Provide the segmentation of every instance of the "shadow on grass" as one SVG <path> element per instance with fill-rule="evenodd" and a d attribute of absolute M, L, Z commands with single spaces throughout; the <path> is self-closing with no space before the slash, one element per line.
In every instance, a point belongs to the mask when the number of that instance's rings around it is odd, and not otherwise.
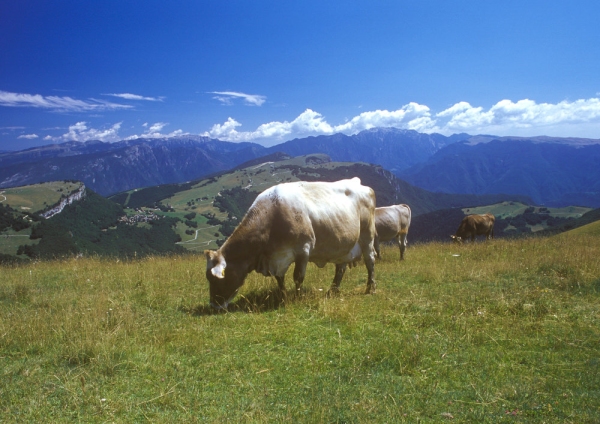
<path fill-rule="evenodd" d="M 277 289 L 261 289 L 251 291 L 245 295 L 237 295 L 235 302 L 230 303 L 227 309 L 221 310 L 216 310 L 208 304 L 204 304 L 195 306 L 180 306 L 179 310 L 185 313 L 195 316 L 200 316 L 215 315 L 223 313 L 233 313 L 237 312 L 254 313 L 261 313 L 276 310 L 287 305 L 302 303 L 309 304 L 320 301 L 324 298 L 337 298 L 342 296 L 341 292 L 328 292 L 321 289 L 307 288 L 302 287 L 298 293 L 295 289 L 287 290 L 284 295 Z M 354 289 L 349 290 L 344 293 L 343 297 L 354 296 L 364 296 L 364 288 L 361 286 Z"/>
<path fill-rule="evenodd" d="M 233 303 L 229 304 L 228 308 L 224 310 L 216 310 L 208 304 L 199 305 L 192 307 L 180 307 L 183 312 L 196 316 L 214 315 L 221 313 L 246 312 L 256 313 L 276 310 L 286 305 L 295 302 L 304 296 L 295 294 L 294 291 L 286 291 L 285 296 L 277 289 L 264 289 L 250 292 L 245 295 L 239 295 Z"/>

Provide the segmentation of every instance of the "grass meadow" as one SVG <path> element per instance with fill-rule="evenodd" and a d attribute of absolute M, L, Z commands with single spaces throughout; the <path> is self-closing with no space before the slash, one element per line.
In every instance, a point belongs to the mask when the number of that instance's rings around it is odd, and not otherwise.
<path fill-rule="evenodd" d="M 63 195 L 68 195 L 76 191 L 81 187 L 81 183 L 77 182 L 61 181 L 55 181 L 0 190 L 0 200 L 8 204 L 15 209 L 22 211 L 39 212 L 48 206 L 57 204 Z"/>
<path fill-rule="evenodd" d="M 596 423 L 600 421 L 600 237 L 581 235 L 496 241 L 460 246 L 438 243 L 409 245 L 404 262 L 400 262 L 397 247 L 386 246 L 376 268 L 377 294 L 364 296 L 366 272 L 363 266 L 350 269 L 342 282 L 340 297 L 327 298 L 325 294 L 333 277 L 333 265 L 320 269 L 310 265 L 302 294 L 294 297 L 290 275 L 287 280 L 290 291 L 284 305 L 276 297 L 276 281 L 252 273 L 228 313 L 213 314 L 209 309 L 204 257 L 198 255 L 125 261 L 94 258 L 71 259 L 0 268 L 0 422 L 305 422 L 309 423 L 416 422 L 483 422 Z"/>

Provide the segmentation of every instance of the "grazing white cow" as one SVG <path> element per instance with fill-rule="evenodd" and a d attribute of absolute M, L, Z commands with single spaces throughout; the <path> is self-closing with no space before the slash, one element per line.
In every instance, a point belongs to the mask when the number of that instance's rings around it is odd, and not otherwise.
<path fill-rule="evenodd" d="M 375 222 L 377 235 L 375 239 L 374 246 L 377 257 L 381 258 L 380 249 L 380 242 L 384 242 L 394 240 L 398 243 L 400 251 L 400 259 L 403 260 L 407 244 L 407 236 L 411 221 L 411 210 L 409 206 L 405 204 L 400 204 L 384 207 L 378 207 L 375 211 Z"/>
<path fill-rule="evenodd" d="M 328 263 L 336 264 L 336 272 L 330 291 L 337 292 L 347 266 L 356 262 L 362 257 L 368 270 L 367 293 L 375 291 L 374 271 L 375 203 L 375 193 L 370 187 L 362 186 L 359 178 L 332 182 L 296 182 L 281 184 L 267 189 L 257 197 L 241 222 L 232 234 L 217 251 L 204 251 L 207 261 L 206 274 L 210 287 L 210 304 L 217 309 L 226 308 L 244 282 L 247 275 L 253 271 L 276 278 L 280 290 L 285 293 L 284 276 L 290 265 L 295 262 L 293 277 L 298 290 L 305 279 L 306 266 L 309 261 L 321 267 Z"/>
<path fill-rule="evenodd" d="M 471 242 L 475 242 L 475 235 L 485 235 L 487 240 L 494 238 L 494 232 L 495 216 L 490 213 L 488 213 L 481 215 L 475 214 L 464 217 L 455 235 L 449 236 L 453 238 L 455 243 L 461 243 L 468 238 L 471 238 Z"/>

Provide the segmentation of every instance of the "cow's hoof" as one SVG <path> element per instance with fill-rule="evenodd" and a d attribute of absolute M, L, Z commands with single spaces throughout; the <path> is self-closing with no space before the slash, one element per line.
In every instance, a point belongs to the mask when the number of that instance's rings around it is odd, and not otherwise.
<path fill-rule="evenodd" d="M 373 285 L 367 286 L 367 288 L 365 294 L 372 294 L 372 295 L 376 293 L 376 288 L 375 284 L 371 284 Z"/>
<path fill-rule="evenodd" d="M 329 289 L 327 293 L 327 298 L 335 297 L 339 296 L 340 292 L 338 287 L 333 287 Z"/>

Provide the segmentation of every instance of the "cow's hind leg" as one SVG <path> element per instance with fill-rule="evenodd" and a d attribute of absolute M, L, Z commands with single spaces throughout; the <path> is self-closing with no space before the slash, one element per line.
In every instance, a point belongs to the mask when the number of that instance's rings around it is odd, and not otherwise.
<path fill-rule="evenodd" d="M 374 294 L 376 289 L 376 284 L 374 279 L 375 273 L 374 269 L 375 267 L 375 257 L 373 249 L 371 249 L 369 244 L 369 246 L 362 250 L 364 262 L 368 272 L 368 278 L 367 283 L 366 294 Z"/>
<path fill-rule="evenodd" d="M 376 255 L 376 257 L 380 259 L 381 258 L 380 249 L 380 241 L 378 236 L 377 235 L 374 239 L 374 247 Z"/>
<path fill-rule="evenodd" d="M 404 254 L 406 249 L 407 243 L 407 234 L 405 233 L 401 233 L 398 237 L 398 241 L 400 252 L 400 259 L 404 261 Z"/>
<path fill-rule="evenodd" d="M 296 287 L 296 293 L 299 293 L 301 287 L 303 283 L 306 273 L 306 268 L 308 263 L 309 257 L 308 253 L 304 252 L 296 257 L 293 276 Z"/>
<path fill-rule="evenodd" d="M 347 264 L 336 264 L 336 269 L 334 279 L 330 288 L 327 294 L 329 296 L 335 295 L 339 294 L 339 287 L 342 279 L 345 273 L 347 266 Z"/>

